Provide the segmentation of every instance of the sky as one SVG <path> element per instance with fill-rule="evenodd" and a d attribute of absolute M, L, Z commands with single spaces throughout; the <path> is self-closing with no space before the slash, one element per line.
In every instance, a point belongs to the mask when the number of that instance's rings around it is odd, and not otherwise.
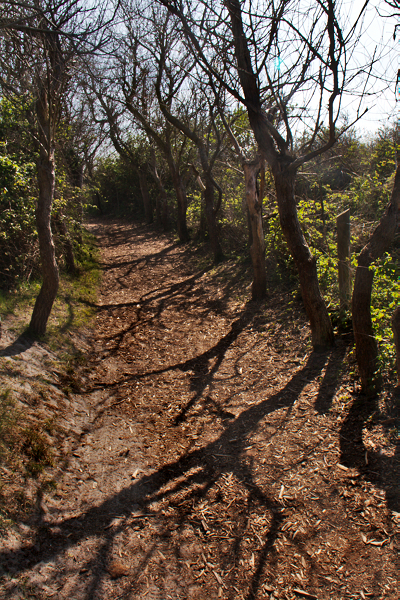
<path fill-rule="evenodd" d="M 363 46 L 371 53 L 376 46 L 381 50 L 383 55 L 377 67 L 377 74 L 382 76 L 387 82 L 387 89 L 375 97 L 370 97 L 366 103 L 368 112 L 357 125 L 357 129 L 366 136 L 375 132 L 381 127 L 388 126 L 394 126 L 400 115 L 400 100 L 396 103 L 396 87 L 397 73 L 400 68 L 400 26 L 394 41 L 393 35 L 396 22 L 400 23 L 400 14 L 398 17 L 384 18 L 384 15 L 394 14 L 394 10 L 386 6 L 383 0 L 371 0 L 370 5 L 365 17 L 365 32 L 363 36 Z M 344 9 L 348 8 L 350 18 L 359 11 L 364 4 L 364 0 L 353 0 L 349 2 L 344 1 Z"/>

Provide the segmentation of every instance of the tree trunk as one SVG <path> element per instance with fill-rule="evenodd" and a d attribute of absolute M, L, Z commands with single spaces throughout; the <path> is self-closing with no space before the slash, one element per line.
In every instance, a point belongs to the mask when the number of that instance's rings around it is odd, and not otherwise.
<path fill-rule="evenodd" d="M 154 149 L 152 149 L 150 165 L 153 177 L 157 184 L 159 188 L 159 194 L 157 195 L 156 206 L 156 222 L 157 226 L 161 227 L 165 232 L 168 228 L 168 201 L 167 194 L 157 169 L 156 159 Z"/>
<path fill-rule="evenodd" d="M 75 274 L 77 269 L 76 268 L 73 246 L 68 230 L 62 215 L 57 214 L 54 218 L 54 222 L 58 230 L 61 235 L 64 248 L 65 263 L 67 271 L 71 274 Z"/>
<path fill-rule="evenodd" d="M 333 344 L 333 330 L 327 309 L 319 288 L 315 261 L 307 245 L 298 220 L 294 192 L 294 184 L 296 176 L 296 169 L 289 169 L 293 159 L 288 150 L 288 145 L 271 123 L 263 108 L 260 92 L 258 75 L 253 70 L 252 59 L 243 25 L 241 3 L 237 0 L 226 0 L 225 4 L 230 16 L 238 73 L 245 98 L 249 120 L 261 153 L 271 167 L 275 182 L 281 226 L 290 250 L 298 269 L 302 294 L 305 307 L 310 322 L 312 334 L 312 342 L 315 349 L 324 348 Z"/>
<path fill-rule="evenodd" d="M 204 191 L 205 209 L 207 222 L 207 226 L 214 258 L 214 263 L 217 264 L 225 259 L 219 240 L 216 218 L 216 214 L 214 208 L 214 186 L 210 180 L 207 177 Z"/>
<path fill-rule="evenodd" d="M 138 168 L 139 181 L 143 203 L 146 223 L 149 224 L 153 223 L 153 210 L 151 200 L 149 195 L 148 186 L 147 180 L 146 167 Z"/>
<path fill-rule="evenodd" d="M 369 267 L 380 257 L 393 241 L 399 220 L 400 202 L 400 165 L 397 168 L 391 200 L 369 241 L 364 247 L 359 255 L 355 278 L 352 301 L 353 328 L 356 348 L 356 358 L 360 374 L 362 389 L 365 393 L 374 392 L 374 375 L 377 369 L 378 347 L 374 334 L 371 317 L 371 298 L 374 273 Z"/>
<path fill-rule="evenodd" d="M 350 210 L 348 209 L 337 216 L 337 243 L 338 265 L 339 294 L 341 311 L 349 310 L 351 298 L 351 283 L 350 260 Z"/>
<path fill-rule="evenodd" d="M 35 336 L 41 336 L 45 334 L 48 320 L 59 287 L 59 273 L 55 255 L 55 250 L 51 228 L 51 210 L 54 196 L 55 178 L 54 150 L 48 152 L 42 148 L 41 149 L 37 172 L 39 191 L 39 195 L 36 210 L 36 223 L 38 235 L 43 282 L 34 307 L 28 331 Z"/>
<path fill-rule="evenodd" d="M 251 241 L 250 252 L 253 268 L 252 300 L 260 300 L 266 297 L 266 274 L 264 233 L 262 223 L 262 199 L 259 201 L 257 189 L 257 175 L 261 164 L 257 161 L 243 164 L 245 179 L 246 204 L 249 224 L 249 238 Z"/>
<path fill-rule="evenodd" d="M 315 258 L 312 255 L 305 239 L 298 220 L 294 191 L 296 172 L 281 169 L 279 164 L 274 164 L 273 169 L 281 227 L 298 270 L 302 295 L 305 307 L 310 323 L 312 335 L 312 342 L 314 349 L 319 350 L 332 346 L 334 340 L 331 322 L 326 306 L 319 287 Z"/>
<path fill-rule="evenodd" d="M 156 206 L 156 223 L 158 227 L 161 227 L 164 231 L 168 231 L 168 203 L 167 194 L 165 189 L 160 178 L 158 182 L 159 186 L 159 194 L 157 195 Z"/>
<path fill-rule="evenodd" d="M 392 319 L 392 328 L 394 336 L 394 340 L 396 349 L 396 368 L 397 374 L 398 386 L 400 386 L 400 305 L 395 310 Z"/>
<path fill-rule="evenodd" d="M 173 181 L 177 199 L 177 224 L 178 236 L 181 243 L 185 243 L 189 241 L 190 237 L 187 227 L 187 200 L 185 187 L 180 174 L 173 160 L 172 156 L 168 156 L 168 162 Z"/>
<path fill-rule="evenodd" d="M 78 171 L 77 186 L 80 190 L 80 192 L 76 197 L 76 205 L 78 217 L 78 222 L 77 241 L 79 245 L 83 244 L 82 232 L 83 220 L 83 180 L 84 166 L 82 162 L 79 164 Z"/>
<path fill-rule="evenodd" d="M 189 241 L 190 237 L 189 232 L 187 228 L 187 203 L 186 192 L 184 189 L 182 182 L 176 184 L 175 188 L 177 197 L 177 226 L 178 234 L 180 242 L 185 243 Z"/>

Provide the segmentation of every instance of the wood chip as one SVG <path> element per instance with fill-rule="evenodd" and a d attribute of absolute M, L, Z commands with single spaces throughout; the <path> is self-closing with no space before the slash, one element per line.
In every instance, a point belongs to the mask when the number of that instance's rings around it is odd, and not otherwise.
<path fill-rule="evenodd" d="M 389 541 L 389 539 L 381 540 L 383 541 L 373 540 L 375 539 L 368 540 L 366 536 L 363 533 L 361 536 L 364 543 L 367 545 L 379 546 L 380 547 L 384 545 L 385 543 Z"/>
<path fill-rule="evenodd" d="M 128 575 L 130 571 L 129 567 L 120 561 L 116 560 L 115 560 L 108 566 L 107 570 L 110 575 L 113 579 L 122 577 Z"/>
<path fill-rule="evenodd" d="M 223 583 L 223 581 L 219 574 L 214 570 L 212 571 L 217 580 L 217 581 L 221 586 Z"/>
<path fill-rule="evenodd" d="M 317 598 L 316 596 L 305 591 L 301 589 L 297 588 L 293 588 L 293 592 L 299 595 L 303 596 L 312 600 L 317 600 Z"/>

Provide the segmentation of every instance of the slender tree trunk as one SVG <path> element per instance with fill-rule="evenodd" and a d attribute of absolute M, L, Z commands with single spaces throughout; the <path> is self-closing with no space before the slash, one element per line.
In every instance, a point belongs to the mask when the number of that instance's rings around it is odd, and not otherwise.
<path fill-rule="evenodd" d="M 162 228 L 164 231 L 168 231 L 168 203 L 167 194 L 165 189 L 160 178 L 158 178 L 159 192 L 157 196 L 156 205 L 156 222 L 157 226 Z"/>
<path fill-rule="evenodd" d="M 157 184 L 159 189 L 159 195 L 157 195 L 156 208 L 156 222 L 159 227 L 160 225 L 165 232 L 168 228 L 168 201 L 167 194 L 157 169 L 156 159 L 154 149 L 152 149 L 151 158 L 150 164 L 153 177 Z"/>
<path fill-rule="evenodd" d="M 207 233 L 207 221 L 205 207 L 205 201 L 203 201 L 203 193 L 202 191 L 200 202 L 200 210 L 199 227 L 198 229 L 197 236 L 203 241 Z"/>
<path fill-rule="evenodd" d="M 245 179 L 245 184 L 246 202 L 249 225 L 249 239 L 251 239 L 250 253 L 252 261 L 253 269 L 252 300 L 260 300 L 266 297 L 266 275 L 265 252 L 265 245 L 262 221 L 262 202 L 259 201 L 256 182 L 260 164 L 258 160 L 253 162 L 243 164 Z"/>
<path fill-rule="evenodd" d="M 351 281 L 350 258 L 350 210 L 348 209 L 337 216 L 337 243 L 338 265 L 339 296 L 340 300 L 340 308 L 342 312 L 349 309 L 351 298 Z"/>
<path fill-rule="evenodd" d="M 187 201 L 186 192 L 183 185 L 181 181 L 177 181 L 175 187 L 177 198 L 177 225 L 179 240 L 183 243 L 189 242 L 190 237 L 189 232 L 187 228 Z M 179 180 L 181 179 L 179 175 Z"/>
<path fill-rule="evenodd" d="M 377 369 L 378 347 L 374 334 L 371 316 L 371 299 L 374 271 L 369 268 L 375 260 L 379 258 L 391 244 L 394 238 L 399 221 L 400 201 L 400 165 L 397 168 L 391 200 L 369 241 L 364 247 L 359 255 L 355 278 L 352 301 L 353 328 L 356 348 L 356 358 L 360 374 L 362 389 L 366 394 L 374 389 L 374 375 Z"/>
<path fill-rule="evenodd" d="M 39 244 L 42 274 L 42 285 L 34 306 L 28 331 L 35 336 L 41 336 L 45 334 L 48 320 L 57 294 L 59 283 L 59 272 L 55 254 L 55 248 L 51 228 L 51 213 L 55 188 L 55 170 L 54 147 L 48 97 L 46 86 L 42 86 L 36 104 L 36 113 L 38 124 L 40 144 L 40 153 L 37 165 L 37 175 L 39 192 L 35 215 Z"/>
<path fill-rule="evenodd" d="M 202 167 L 205 184 L 203 182 L 200 176 L 194 166 L 193 167 L 197 175 L 197 179 L 204 194 L 205 212 L 207 223 L 207 227 L 213 253 L 214 257 L 214 263 L 217 264 L 224 260 L 224 256 L 219 239 L 217 223 L 217 218 L 218 207 L 216 210 L 214 199 L 215 186 L 212 177 L 208 153 L 201 139 L 194 135 L 193 140 L 197 146 Z"/>
<path fill-rule="evenodd" d="M 49 153 L 45 150 L 41 148 L 40 158 L 38 164 L 38 177 L 39 195 L 36 210 L 36 223 L 38 235 L 43 282 L 38 296 L 36 300 L 29 327 L 29 332 L 35 336 L 41 336 L 45 334 L 48 320 L 55 299 L 57 294 L 59 283 L 59 273 L 55 255 L 55 248 L 51 228 L 51 212 L 54 195 L 55 179 L 55 173 L 54 152 L 52 149 Z"/>
<path fill-rule="evenodd" d="M 177 226 L 179 239 L 181 243 L 185 243 L 189 241 L 190 237 L 187 227 L 187 200 L 185 187 L 180 174 L 173 160 L 172 156 L 168 156 L 168 162 L 173 181 L 177 199 Z"/>
<path fill-rule="evenodd" d="M 78 216 L 78 223 L 77 240 L 80 245 L 83 243 L 82 233 L 83 219 L 83 200 L 82 196 L 83 192 L 82 193 L 83 187 L 83 177 L 84 167 L 83 163 L 80 163 L 78 170 L 77 186 L 80 190 L 80 194 L 77 194 L 76 200 L 76 204 Z"/>
<path fill-rule="evenodd" d="M 219 240 L 216 218 L 216 214 L 214 208 L 214 185 L 207 177 L 204 191 L 205 209 L 207 222 L 207 226 L 214 258 L 214 263 L 217 264 L 225 259 Z"/>
<path fill-rule="evenodd" d="M 71 274 L 75 274 L 77 270 L 76 267 L 73 246 L 66 224 L 62 215 L 59 214 L 54 217 L 54 222 L 56 227 L 61 235 L 62 240 L 64 248 L 65 263 L 67 271 Z"/>
<path fill-rule="evenodd" d="M 333 345 L 333 331 L 329 315 L 319 287 L 315 258 L 312 255 L 305 239 L 298 220 L 294 191 L 296 172 L 281 170 L 280 165 L 275 164 L 273 169 L 281 227 L 298 270 L 302 295 L 305 307 L 310 323 L 312 335 L 312 342 L 314 349 L 323 349 Z"/>
<path fill-rule="evenodd" d="M 153 210 L 151 200 L 149 195 L 147 179 L 146 172 L 146 167 L 138 168 L 139 181 L 143 203 L 146 223 L 149 224 L 153 223 Z"/>

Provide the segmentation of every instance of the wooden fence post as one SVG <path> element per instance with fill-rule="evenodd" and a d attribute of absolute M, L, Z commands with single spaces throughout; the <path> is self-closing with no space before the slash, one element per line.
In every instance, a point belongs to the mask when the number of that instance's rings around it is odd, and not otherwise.
<path fill-rule="evenodd" d="M 340 306 L 341 310 L 349 310 L 351 299 L 351 281 L 350 258 L 350 208 L 337 216 L 337 243 L 338 265 L 339 287 Z"/>
<path fill-rule="evenodd" d="M 392 328 L 394 336 L 394 340 L 396 349 L 396 365 L 398 384 L 400 387 L 400 305 L 395 310 L 392 317 Z"/>

